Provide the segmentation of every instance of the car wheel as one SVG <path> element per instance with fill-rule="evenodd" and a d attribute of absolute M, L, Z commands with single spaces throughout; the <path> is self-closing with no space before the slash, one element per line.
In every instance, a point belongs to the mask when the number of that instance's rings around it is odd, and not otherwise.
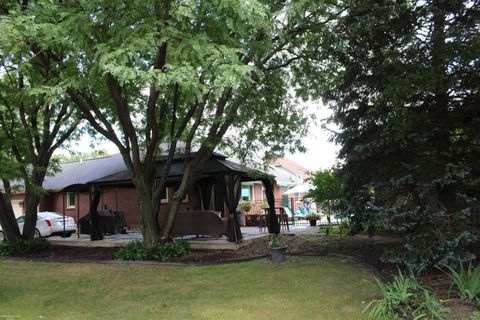
<path fill-rule="evenodd" d="M 67 232 L 65 235 L 65 237 L 71 237 L 72 233 L 73 232 Z"/>
<path fill-rule="evenodd" d="M 40 231 L 37 229 L 35 229 L 34 234 L 34 238 L 40 238 L 42 237 Z"/>

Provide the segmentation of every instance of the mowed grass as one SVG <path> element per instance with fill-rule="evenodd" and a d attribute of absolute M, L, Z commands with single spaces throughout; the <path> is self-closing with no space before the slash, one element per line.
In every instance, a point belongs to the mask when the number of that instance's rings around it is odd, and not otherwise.
<path fill-rule="evenodd" d="M 330 257 L 307 257 L 299 258 L 289 257 L 289 263 L 278 266 L 265 259 L 241 263 L 206 266 L 170 266 L 122 264 L 116 265 L 6 261 L 0 261 L 0 316 L 19 316 L 13 319 L 262 319 L 368 319 L 362 311 L 368 301 L 376 295 L 374 287 L 362 280 L 374 278 L 368 270 L 347 260 Z"/>

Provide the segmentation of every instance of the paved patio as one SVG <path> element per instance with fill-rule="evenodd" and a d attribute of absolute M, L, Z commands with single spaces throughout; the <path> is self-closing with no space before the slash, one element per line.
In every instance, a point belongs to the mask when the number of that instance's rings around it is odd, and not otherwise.
<path fill-rule="evenodd" d="M 262 230 L 258 227 L 242 227 L 243 241 L 237 244 L 236 243 L 228 242 L 225 236 L 217 238 L 207 237 L 200 237 L 192 236 L 182 237 L 182 239 L 187 240 L 190 244 L 192 249 L 209 249 L 213 250 L 217 249 L 230 250 L 237 250 L 242 247 L 248 245 L 252 240 L 268 236 L 268 232 L 264 229 Z M 106 235 L 102 241 L 90 241 L 89 235 L 81 234 L 79 238 L 78 235 L 73 235 L 69 238 L 63 238 L 59 236 L 56 236 L 48 238 L 53 245 L 72 246 L 99 247 L 116 247 L 123 246 L 131 241 L 141 241 L 143 238 L 141 233 L 128 233 L 129 234 Z M 281 231 L 285 234 L 296 234 L 313 233 L 318 231 L 318 227 L 312 227 L 306 224 L 290 225 L 289 231 Z"/>

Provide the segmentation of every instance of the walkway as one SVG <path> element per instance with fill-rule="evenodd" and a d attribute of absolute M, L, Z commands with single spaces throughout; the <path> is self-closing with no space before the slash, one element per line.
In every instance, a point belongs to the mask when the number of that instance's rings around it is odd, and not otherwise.
<path fill-rule="evenodd" d="M 183 239 L 188 241 L 193 249 L 226 250 L 237 250 L 242 247 L 248 245 L 252 240 L 268 236 L 268 231 L 259 231 L 259 227 L 242 227 L 243 241 L 239 244 L 228 242 L 225 236 L 217 238 L 207 237 L 197 237 L 195 236 L 183 237 Z M 97 247 L 116 247 L 123 246 L 131 241 L 141 241 L 143 238 L 141 233 L 131 233 L 127 234 L 106 235 L 102 241 L 90 241 L 89 235 L 81 234 L 79 239 L 77 235 L 73 235 L 69 238 L 63 238 L 59 236 L 56 236 L 48 238 L 53 245 L 72 246 Z M 290 226 L 290 232 L 281 232 L 288 234 L 296 234 L 313 233 L 318 231 L 318 227 L 312 227 L 305 224 Z"/>

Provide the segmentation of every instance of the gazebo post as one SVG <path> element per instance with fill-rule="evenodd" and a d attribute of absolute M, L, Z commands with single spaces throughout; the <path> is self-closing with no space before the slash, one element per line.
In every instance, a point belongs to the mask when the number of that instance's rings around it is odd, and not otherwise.
<path fill-rule="evenodd" d="M 79 188 L 77 188 L 77 237 L 79 240 L 80 236 L 80 195 Z"/>
<path fill-rule="evenodd" d="M 93 241 L 99 240 L 103 240 L 103 235 L 99 229 L 99 218 L 97 210 L 98 204 L 99 204 L 102 192 L 100 188 L 92 186 L 90 193 L 90 200 L 91 198 L 90 205 L 90 240 Z"/>
<path fill-rule="evenodd" d="M 223 180 L 224 186 L 224 197 L 225 203 L 228 208 L 228 218 L 227 233 L 228 241 L 233 242 L 239 243 L 242 239 L 242 235 L 237 216 L 237 207 L 240 199 L 241 193 L 241 179 L 240 175 L 230 174 L 225 175 Z"/>

